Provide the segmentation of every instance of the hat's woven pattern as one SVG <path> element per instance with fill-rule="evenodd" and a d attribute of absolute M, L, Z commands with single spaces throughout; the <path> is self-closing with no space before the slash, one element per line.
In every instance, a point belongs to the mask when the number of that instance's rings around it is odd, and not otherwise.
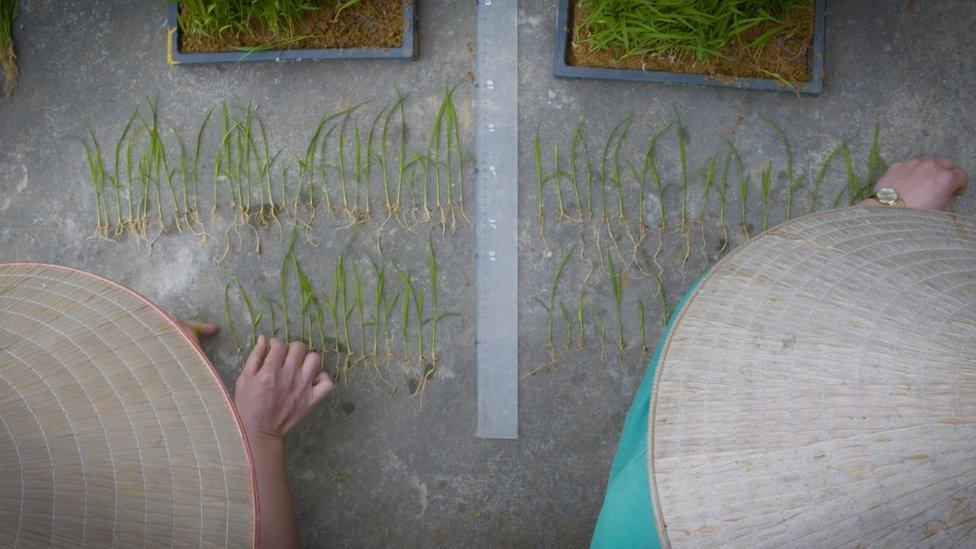
<path fill-rule="evenodd" d="M 664 350 L 651 406 L 650 469 L 655 512 L 665 541 L 677 546 L 843 546 L 976 546 L 976 225 L 950 214 L 891 208 L 858 208 L 812 215 L 770 231 L 719 264 L 687 304 Z"/>
<path fill-rule="evenodd" d="M 237 419 L 223 387 L 201 353 L 165 314 L 131 291 L 97 277 L 59 267 L 17 264 L 0 266 L 0 539 L 7 546 L 240 547 L 253 545 L 255 518 L 254 492 L 248 455 Z"/>

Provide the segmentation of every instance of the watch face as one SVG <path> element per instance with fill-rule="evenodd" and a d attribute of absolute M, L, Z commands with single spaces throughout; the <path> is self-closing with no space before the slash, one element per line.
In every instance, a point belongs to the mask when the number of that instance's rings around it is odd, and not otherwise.
<path fill-rule="evenodd" d="M 893 202 L 898 200 L 899 196 L 898 192 L 893 189 L 889 188 L 878 188 L 875 194 L 878 200 L 882 202 Z"/>

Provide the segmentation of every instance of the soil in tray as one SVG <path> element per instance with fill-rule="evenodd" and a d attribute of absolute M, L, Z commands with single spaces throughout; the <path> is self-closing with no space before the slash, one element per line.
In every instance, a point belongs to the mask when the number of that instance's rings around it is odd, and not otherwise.
<path fill-rule="evenodd" d="M 672 57 L 650 54 L 623 58 L 623 52 L 619 50 L 590 50 L 586 45 L 587 34 L 585 29 L 576 35 L 576 22 L 584 18 L 586 0 L 576 0 L 571 3 L 570 24 L 570 47 L 568 63 L 575 66 L 707 74 L 723 81 L 744 77 L 774 78 L 774 74 L 790 82 L 808 82 L 810 78 L 809 56 L 811 55 L 814 25 L 814 0 L 808 0 L 808 8 L 793 10 L 788 20 L 799 25 L 796 32 L 787 36 L 774 37 L 759 51 L 748 48 L 747 44 L 767 30 L 767 26 L 761 25 L 748 31 L 738 40 L 731 41 L 720 56 L 702 64 L 693 56 Z"/>
<path fill-rule="evenodd" d="M 277 49 L 385 48 L 399 47 L 403 45 L 406 23 L 403 17 L 403 0 L 364 0 L 341 13 L 337 21 L 333 22 L 334 13 L 338 5 L 334 0 L 320 0 L 321 8 L 309 12 L 303 20 L 296 22 L 293 36 L 275 36 L 260 27 L 255 27 L 252 33 L 226 33 L 222 36 L 212 37 L 181 33 L 180 52 L 187 53 L 222 52 L 255 47 L 266 47 Z"/>

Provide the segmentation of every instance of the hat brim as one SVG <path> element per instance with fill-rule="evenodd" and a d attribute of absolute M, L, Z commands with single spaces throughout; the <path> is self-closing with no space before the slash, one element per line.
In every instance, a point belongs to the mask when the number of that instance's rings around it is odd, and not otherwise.
<path fill-rule="evenodd" d="M 226 388 L 202 351 L 170 315 L 139 294 L 100 276 L 56 265 L 13 263 L 0 265 L 0 473 L 8 481 L 0 485 L 0 536 L 26 545 L 68 543 L 127 546 L 196 545 L 253 546 L 257 537 L 258 500 L 252 462 L 244 431 Z"/>
<path fill-rule="evenodd" d="M 976 359 L 976 225 L 967 219 L 940 212 L 887 208 L 857 208 L 812 214 L 762 234 L 715 266 L 687 302 L 665 344 L 650 405 L 648 467 L 655 518 L 664 545 L 806 545 L 973 544 L 976 521 Z"/>

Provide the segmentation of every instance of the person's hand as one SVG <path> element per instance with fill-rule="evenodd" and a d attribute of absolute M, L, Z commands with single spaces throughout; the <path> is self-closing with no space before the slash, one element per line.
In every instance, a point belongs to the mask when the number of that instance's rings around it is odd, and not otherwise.
<path fill-rule="evenodd" d="M 283 442 L 286 434 L 306 417 L 310 411 L 330 394 L 334 385 L 328 374 L 321 370 L 321 356 L 309 351 L 303 343 L 293 342 L 287 345 L 278 339 L 267 340 L 262 334 L 246 360 L 244 368 L 236 382 L 235 401 L 246 434 L 252 445 L 267 442 Z"/>
<path fill-rule="evenodd" d="M 219 328 L 214 324 L 198 321 L 189 321 L 178 318 L 175 318 L 178 325 L 195 343 L 200 343 L 200 337 L 209 337 L 215 335 Z"/>
<path fill-rule="evenodd" d="M 960 196 L 965 192 L 968 180 L 966 172 L 956 166 L 950 157 L 921 157 L 909 161 L 892 164 L 874 186 L 875 189 L 885 187 L 896 190 L 899 194 L 907 207 L 922 209 L 939 210 L 947 208 L 953 195 Z M 870 199 L 865 201 L 865 205 L 880 205 L 877 201 Z"/>
<path fill-rule="evenodd" d="M 331 378 L 321 370 L 321 357 L 299 342 L 286 343 L 277 339 L 267 340 L 262 334 L 252 350 L 237 381 L 234 399 L 251 452 L 257 489 L 261 503 L 259 547 L 299 548 L 301 544 L 287 477 L 284 441 L 286 434 L 306 417 L 311 410 L 331 393 L 333 386 Z"/>

